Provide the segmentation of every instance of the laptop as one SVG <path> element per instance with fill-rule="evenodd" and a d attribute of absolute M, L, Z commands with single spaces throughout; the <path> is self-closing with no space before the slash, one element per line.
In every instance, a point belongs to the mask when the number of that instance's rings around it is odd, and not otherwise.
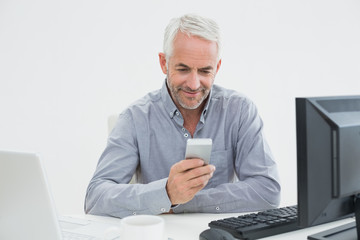
<path fill-rule="evenodd" d="M 116 236 L 104 236 L 109 229 L 114 229 L 115 225 L 105 222 L 69 217 L 61 217 L 59 220 L 49 188 L 44 168 L 38 154 L 32 153 L 25 153 L 4 151 L 0 151 L 0 239 L 9 240 L 29 239 L 30 240 L 53 240 L 76 239 L 97 239 L 116 240 L 120 238 Z M 74 235 L 79 238 L 73 238 Z"/>

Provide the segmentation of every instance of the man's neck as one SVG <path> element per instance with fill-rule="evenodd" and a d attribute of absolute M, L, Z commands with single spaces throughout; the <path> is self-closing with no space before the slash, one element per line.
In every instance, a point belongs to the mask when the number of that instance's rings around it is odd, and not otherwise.
<path fill-rule="evenodd" d="M 184 120 L 184 124 L 183 125 L 190 133 L 193 138 L 194 132 L 195 134 L 196 127 L 199 121 L 200 121 L 201 115 L 207 101 L 206 99 L 198 108 L 192 110 L 183 108 L 180 106 L 178 106 L 178 108 L 182 115 Z"/>

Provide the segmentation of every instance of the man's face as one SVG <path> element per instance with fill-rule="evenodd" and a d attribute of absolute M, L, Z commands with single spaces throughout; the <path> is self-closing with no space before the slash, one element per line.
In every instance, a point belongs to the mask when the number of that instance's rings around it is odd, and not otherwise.
<path fill-rule="evenodd" d="M 218 61 L 217 48 L 217 43 L 204 40 L 197 37 L 189 37 L 182 33 L 178 33 L 174 42 L 173 53 L 169 60 L 170 61 L 166 64 L 165 56 L 160 54 L 160 62 L 164 73 L 167 74 L 167 83 L 173 100 L 177 106 L 189 110 L 198 108 L 202 104 L 209 94 L 211 88 L 216 74 L 222 62 Z"/>

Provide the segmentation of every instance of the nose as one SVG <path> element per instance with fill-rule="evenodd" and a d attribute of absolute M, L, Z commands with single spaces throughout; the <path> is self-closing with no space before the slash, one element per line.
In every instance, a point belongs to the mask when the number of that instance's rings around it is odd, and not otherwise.
<path fill-rule="evenodd" d="M 198 73 L 196 72 L 198 71 L 192 71 L 188 79 L 187 84 L 187 85 L 190 89 L 195 90 L 199 89 L 201 85 L 200 82 L 200 77 Z"/>

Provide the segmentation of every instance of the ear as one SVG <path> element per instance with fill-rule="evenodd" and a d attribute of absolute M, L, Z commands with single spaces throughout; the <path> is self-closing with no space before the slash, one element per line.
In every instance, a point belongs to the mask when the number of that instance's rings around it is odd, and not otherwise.
<path fill-rule="evenodd" d="M 159 62 L 162 70 L 164 74 L 167 74 L 167 66 L 166 57 L 164 53 L 159 53 Z"/>
<path fill-rule="evenodd" d="M 221 66 L 221 64 L 222 60 L 220 59 L 217 64 L 216 73 L 218 72 Z"/>

